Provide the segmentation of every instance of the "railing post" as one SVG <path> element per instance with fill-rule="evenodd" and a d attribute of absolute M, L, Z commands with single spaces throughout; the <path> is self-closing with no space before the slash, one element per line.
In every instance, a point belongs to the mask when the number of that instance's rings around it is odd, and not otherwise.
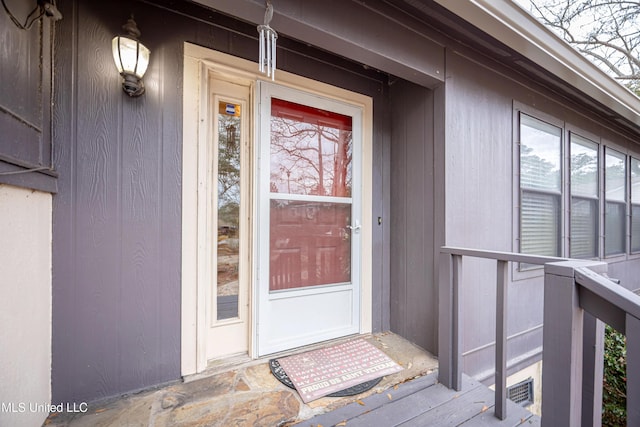
<path fill-rule="evenodd" d="M 495 362 L 496 369 L 495 382 L 495 416 L 501 420 L 505 420 L 507 415 L 506 396 L 507 356 L 507 323 L 508 291 L 508 262 L 499 260 L 497 264 L 496 314 L 496 339 Z"/>
<path fill-rule="evenodd" d="M 640 320 L 627 312 L 625 322 L 626 346 L 626 371 L 627 379 L 626 383 L 627 389 L 627 426 L 640 426 Z"/>
<path fill-rule="evenodd" d="M 575 283 L 574 268 L 568 263 L 545 264 L 544 302 L 543 369 L 542 384 L 544 395 L 542 405 L 542 427 L 581 426 L 582 363 L 583 311 L 579 305 L 578 289 Z"/>
<path fill-rule="evenodd" d="M 459 289 L 461 280 L 462 262 L 462 256 L 442 253 L 439 260 L 439 325 L 438 344 L 439 370 L 438 381 L 450 389 L 461 390 L 462 377 L 461 364 L 461 336 L 459 328 L 460 321 Z"/>
<path fill-rule="evenodd" d="M 582 427 L 601 427 L 602 421 L 602 393 L 604 369 L 604 331 L 605 327 L 604 323 L 591 314 L 585 311 L 584 313 L 583 334 L 583 383 L 582 406 Z"/>

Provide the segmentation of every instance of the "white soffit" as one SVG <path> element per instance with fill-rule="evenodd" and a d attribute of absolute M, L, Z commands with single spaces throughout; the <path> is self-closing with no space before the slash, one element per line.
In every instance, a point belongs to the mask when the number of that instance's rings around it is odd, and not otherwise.
<path fill-rule="evenodd" d="M 434 0 L 439 5 L 464 19 L 471 24 L 524 56 L 555 75 L 566 83 L 584 93 L 636 125 L 640 127 L 640 99 L 607 74 L 511 0 Z"/>

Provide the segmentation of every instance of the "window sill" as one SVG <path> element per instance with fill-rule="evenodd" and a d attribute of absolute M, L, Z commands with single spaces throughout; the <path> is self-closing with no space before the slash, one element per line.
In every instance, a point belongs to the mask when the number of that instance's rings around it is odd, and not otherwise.
<path fill-rule="evenodd" d="M 25 167 L 17 165 L 0 160 L 0 184 L 6 184 L 18 187 L 31 189 L 55 194 L 58 190 L 57 185 L 58 173 L 50 169 L 36 170 L 32 170 L 40 167 Z"/>

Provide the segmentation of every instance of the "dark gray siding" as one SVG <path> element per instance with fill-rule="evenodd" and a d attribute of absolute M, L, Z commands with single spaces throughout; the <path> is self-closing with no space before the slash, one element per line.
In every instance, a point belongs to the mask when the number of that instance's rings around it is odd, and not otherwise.
<path fill-rule="evenodd" d="M 54 139 L 56 146 L 55 165 L 60 174 L 59 191 L 54 200 L 53 249 L 53 402 L 98 399 L 174 380 L 180 378 L 181 242 L 181 187 L 183 42 L 188 41 L 253 60 L 257 54 L 256 27 L 183 2 L 163 2 L 164 8 L 143 2 L 68 0 L 58 2 L 64 16 L 56 31 Z M 279 68 L 372 96 L 374 100 L 374 218 L 386 216 L 389 196 L 382 189 L 388 179 L 388 127 L 384 104 L 386 76 L 280 36 L 278 59 Z M 124 94 L 111 55 L 111 39 L 133 12 L 145 44 L 151 49 L 152 59 L 145 78 L 146 94 L 134 100 Z M 385 224 L 374 226 L 374 330 L 388 330 L 388 249 L 383 240 Z M 166 9 L 180 6 L 179 14 Z"/>
<path fill-rule="evenodd" d="M 436 352 L 437 338 L 435 328 L 437 316 L 437 296 L 434 285 L 434 131 L 434 97 L 432 91 L 408 82 L 399 81 L 390 85 L 390 102 L 392 129 L 391 142 L 391 330 L 431 351 Z"/>
<path fill-rule="evenodd" d="M 122 91 L 110 52 L 110 41 L 127 17 L 129 6 L 67 1 L 62 4 L 64 17 L 57 33 L 55 142 L 58 148 L 55 161 L 60 174 L 60 192 L 54 199 L 53 272 L 53 342 L 52 389 L 54 402 L 95 399 L 179 378 L 180 342 L 180 242 L 181 92 L 182 48 L 178 40 L 170 43 L 155 42 L 154 27 L 160 30 L 162 16 L 155 9 L 135 14 L 144 37 L 154 55 L 146 82 L 148 86 L 146 96 L 130 100 Z"/>
<path fill-rule="evenodd" d="M 597 136 L 599 142 L 614 146 L 630 153 L 640 150 L 624 130 L 615 127 L 605 118 L 537 83 L 531 79 L 465 48 L 448 50 L 447 61 L 445 146 L 446 150 L 446 245 L 501 251 L 518 251 L 517 234 L 518 208 L 516 146 L 514 135 L 514 104 L 525 106 L 531 114 L 552 117 L 567 128 L 576 129 Z M 494 363 L 496 262 L 465 259 L 462 289 L 464 371 L 490 381 Z M 540 359 L 542 342 L 543 274 L 519 275 L 513 267 L 509 272 L 508 329 L 508 359 L 515 369 Z M 623 261 L 611 265 L 612 276 L 633 281 L 630 268 L 638 261 Z M 637 288 L 639 284 L 625 283 L 626 287 Z M 564 238 L 565 254 L 568 240 Z"/>
<path fill-rule="evenodd" d="M 54 139 L 56 169 L 60 172 L 59 193 L 54 199 L 53 258 L 53 401 L 95 400 L 180 378 L 182 64 L 183 42 L 188 41 L 254 61 L 256 56 L 256 27 L 186 2 L 169 0 L 155 2 L 60 0 L 64 20 L 57 24 L 56 38 Z M 373 176 L 373 331 L 391 329 L 430 350 L 436 351 L 437 290 L 435 261 L 440 244 L 509 251 L 514 250 L 514 219 L 513 102 L 525 104 L 638 154 L 637 145 L 610 120 L 575 102 L 576 98 L 538 83 L 516 66 L 517 55 L 507 67 L 488 55 L 446 38 L 447 28 L 431 29 L 425 23 L 438 25 L 436 14 L 417 21 L 408 15 L 398 18 L 413 23 L 412 30 L 422 32 L 446 48 L 446 82 L 429 90 L 391 77 L 388 87 L 386 75 L 287 38 L 285 29 L 280 30 L 278 68 L 374 97 Z M 474 261 L 465 263 L 463 334 L 466 372 L 477 375 L 491 369 L 493 361 L 494 300 L 495 268 L 489 263 Z M 125 96 L 111 58 L 110 41 L 130 14 L 134 13 L 145 43 L 153 53 L 146 79 L 147 93 L 137 100 Z M 541 278 L 511 282 L 509 306 L 509 355 L 515 357 L 539 348 L 542 294 Z M 634 281 L 630 262 L 614 266 L 623 280 Z"/>

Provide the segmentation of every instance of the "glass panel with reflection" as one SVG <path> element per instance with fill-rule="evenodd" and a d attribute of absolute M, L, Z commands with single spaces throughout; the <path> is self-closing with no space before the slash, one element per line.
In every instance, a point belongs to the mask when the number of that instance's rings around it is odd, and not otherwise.
<path fill-rule="evenodd" d="M 240 158 L 241 106 L 230 102 L 220 102 L 218 108 L 217 202 L 217 272 L 216 276 L 217 292 L 217 319 L 221 320 L 234 318 L 238 317 L 239 271 L 239 221 L 241 196 L 240 191 Z"/>

